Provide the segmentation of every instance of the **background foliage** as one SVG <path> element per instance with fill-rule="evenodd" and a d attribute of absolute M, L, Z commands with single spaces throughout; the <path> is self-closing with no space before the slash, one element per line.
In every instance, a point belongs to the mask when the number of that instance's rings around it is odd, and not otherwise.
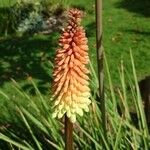
<path fill-rule="evenodd" d="M 63 138 L 63 127 L 62 123 L 51 118 L 51 112 L 50 93 L 51 75 L 53 67 L 53 61 L 58 39 L 60 34 L 60 30 L 45 35 L 37 32 L 41 29 L 31 23 L 43 22 L 44 16 L 55 16 L 59 10 L 63 10 L 69 7 L 76 7 L 86 11 L 86 16 L 83 20 L 83 25 L 85 28 L 89 42 L 91 65 L 91 80 L 92 98 L 93 102 L 91 108 L 91 113 L 85 115 L 84 118 L 79 118 L 79 123 L 75 124 L 75 147 L 82 149 L 83 147 L 88 150 L 92 148 L 101 149 L 103 143 L 107 149 L 148 149 L 150 141 L 141 100 L 138 89 L 137 82 L 150 74 L 150 50 L 149 52 L 150 44 L 150 28 L 149 23 L 150 19 L 149 10 L 149 0 L 136 0 L 136 7 L 133 7 L 134 0 L 130 2 L 126 0 L 112 0 L 104 1 L 103 20 L 103 31 L 105 52 L 109 66 L 105 62 L 105 70 L 107 75 L 105 78 L 106 91 L 108 126 L 107 140 L 103 135 L 101 128 L 101 115 L 98 107 L 99 103 L 95 101 L 97 85 L 96 70 L 95 30 L 95 18 L 94 14 L 95 8 L 93 0 L 85 1 L 49 0 L 45 0 L 41 2 L 37 0 L 25 1 L 7 0 L 0 0 L 0 80 L 0 149 L 17 149 L 17 147 L 24 149 L 63 149 L 64 145 Z M 35 28 L 34 34 L 20 34 L 20 32 L 33 31 Z M 131 48 L 135 63 L 134 67 L 132 56 L 128 53 Z M 24 29 L 27 25 L 32 28 Z M 118 113 L 118 106 L 122 110 Z M 135 72 L 135 66 L 137 73 L 137 79 Z M 121 60 L 125 63 L 122 66 Z"/>

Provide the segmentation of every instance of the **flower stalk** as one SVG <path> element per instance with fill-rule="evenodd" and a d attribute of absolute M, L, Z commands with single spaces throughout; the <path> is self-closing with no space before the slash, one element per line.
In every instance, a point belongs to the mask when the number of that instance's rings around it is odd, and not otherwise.
<path fill-rule="evenodd" d="M 65 150 L 73 150 L 73 124 L 67 116 L 66 114 L 65 116 Z"/>
<path fill-rule="evenodd" d="M 78 10 L 79 9 L 71 9 L 69 12 L 68 23 L 67 27 L 64 29 L 59 41 L 59 44 L 60 48 L 58 48 L 56 54 L 54 72 L 53 74 L 54 80 L 52 88 L 53 92 L 53 100 L 55 101 L 54 106 L 55 110 L 53 114 L 53 117 L 62 118 L 65 114 L 65 149 L 68 150 L 72 150 L 73 148 L 73 124 L 76 120 L 76 118 L 77 114 L 81 116 L 83 116 L 83 111 L 84 111 L 88 112 L 89 110 L 88 105 L 91 103 L 90 98 L 89 80 L 88 74 L 89 72 L 87 65 L 89 61 L 87 39 L 85 33 L 85 31 L 81 25 L 81 19 L 83 16 L 83 12 Z"/>

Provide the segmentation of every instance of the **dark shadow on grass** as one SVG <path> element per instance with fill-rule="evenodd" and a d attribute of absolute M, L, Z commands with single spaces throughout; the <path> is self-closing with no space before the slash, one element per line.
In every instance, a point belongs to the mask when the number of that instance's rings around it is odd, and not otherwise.
<path fill-rule="evenodd" d="M 116 7 L 121 8 L 123 8 L 131 12 L 133 12 L 141 15 L 146 17 L 150 17 L 150 0 L 123 0 L 119 1 L 116 5 Z"/>
<path fill-rule="evenodd" d="M 147 122 L 150 127 L 150 75 L 148 76 L 147 76 L 143 79 L 140 81 L 139 82 L 139 87 L 140 91 L 144 106 L 144 109 L 146 117 Z"/>
<path fill-rule="evenodd" d="M 44 86 L 51 81 L 50 70 L 52 68 L 48 68 L 48 61 L 53 61 L 56 47 L 57 45 L 57 35 L 55 34 L 51 34 L 50 36 L 41 38 L 41 37 L 20 37 L 22 38 L 17 37 L 13 37 L 5 39 L 0 39 L 0 86 L 2 86 L 7 82 L 9 82 L 11 77 L 17 81 L 21 81 L 25 80 L 30 76 L 38 81 L 38 85 L 42 88 L 41 89 L 43 93 L 48 87 Z M 27 88 L 27 84 L 24 88 L 26 90 Z"/>

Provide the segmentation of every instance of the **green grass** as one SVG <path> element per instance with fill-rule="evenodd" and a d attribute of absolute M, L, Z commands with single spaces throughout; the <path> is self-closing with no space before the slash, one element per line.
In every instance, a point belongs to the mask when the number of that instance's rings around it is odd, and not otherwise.
<path fill-rule="evenodd" d="M 48 36 L 39 35 L 23 37 L 14 36 L 0 37 L 0 91 L 3 91 L 0 95 L 0 131 L 10 130 L 6 134 L 15 139 L 14 132 L 18 137 L 23 129 L 25 137 L 20 137 L 23 139 L 22 144 L 34 147 L 39 147 L 35 138 L 36 136 L 41 143 L 44 143 L 43 138 L 37 137 L 42 133 L 43 137 L 48 137 L 49 142 L 45 145 L 57 147 L 63 147 L 63 142 L 62 140 L 60 128 L 61 124 L 51 120 L 51 113 L 49 101 L 50 95 L 50 89 L 52 68 L 52 64 L 57 46 L 57 42 L 59 37 L 59 33 L 53 33 Z M 134 78 L 132 71 L 133 71 L 130 59 L 129 49 L 132 49 L 133 58 L 134 57 L 138 80 L 150 75 L 150 50 L 150 27 L 149 25 L 150 17 L 147 6 L 149 4 L 147 0 L 144 1 L 143 5 L 137 0 L 136 4 L 139 9 L 131 8 L 132 3 L 124 0 L 110 0 L 104 1 L 103 22 L 103 42 L 110 70 L 111 79 L 116 89 L 120 88 L 121 93 L 123 96 L 127 95 L 127 98 L 123 97 L 128 100 L 128 94 L 123 85 L 129 86 L 130 82 L 128 80 L 124 81 L 123 75 L 120 83 L 120 77 L 117 70 L 120 68 L 120 61 L 124 60 L 124 66 L 131 78 L 132 83 Z M 115 102 L 121 99 L 118 94 L 114 94 L 113 88 L 109 84 L 110 82 L 106 76 L 106 85 L 109 94 L 111 90 L 111 97 L 108 93 L 108 100 L 111 99 L 107 104 L 110 127 L 112 130 L 108 133 L 109 137 L 109 142 L 104 141 L 106 147 L 116 147 L 113 149 L 128 149 L 133 148 L 138 149 L 138 145 L 146 148 L 148 145 L 147 131 L 143 130 L 144 126 L 143 115 L 141 111 L 139 115 L 142 119 L 138 121 L 140 128 L 137 129 L 133 124 L 130 124 L 130 115 L 128 109 L 128 102 L 126 103 L 122 104 L 128 115 L 127 119 L 121 118 L 118 114 L 114 112 L 115 106 L 114 102 Z M 100 115 L 99 110 L 94 100 L 92 111 L 97 114 L 92 115 L 90 114 L 85 116 L 85 120 L 80 120 L 81 125 L 75 132 L 80 134 L 80 138 L 76 133 L 76 145 L 82 148 L 83 144 L 86 150 L 90 149 L 92 146 L 96 149 L 101 149 L 101 142 L 99 145 L 99 140 L 103 141 L 101 126 L 97 123 L 101 121 L 99 117 Z M 90 0 L 88 1 L 70 1 L 72 6 L 80 8 L 86 12 L 86 16 L 83 21 L 83 26 L 85 27 L 89 41 L 90 54 L 91 62 L 96 70 L 96 58 L 95 35 L 95 30 L 94 1 Z M 29 80 L 29 77 L 33 77 L 32 78 L 49 108 L 46 112 L 39 95 L 38 95 L 37 90 Z M 33 125 L 36 124 L 39 130 L 37 134 L 33 136 L 32 132 L 28 132 L 30 128 L 27 124 L 31 121 L 32 130 L 35 131 Z M 135 100 L 135 104 L 138 110 L 140 106 L 135 99 L 141 99 L 136 95 L 133 89 L 130 98 L 130 99 Z M 14 86 L 11 78 L 15 79 L 19 84 L 21 92 L 18 92 Z M 6 140 L 10 142 L 4 145 L 10 149 L 11 149 L 10 139 Z M 89 116 L 93 119 L 94 117 L 94 125 L 88 118 Z M 51 124 L 57 127 L 51 130 L 49 126 Z M 16 108 L 17 105 L 22 108 L 21 111 Z M 88 124 L 91 125 L 91 131 L 90 133 Z M 92 88 L 95 86 L 96 82 L 94 81 Z M 29 116 L 28 110 L 33 116 Z M 29 140 L 30 134 L 33 140 Z M 7 4 L 5 0 L 5 6 L 7 6 Z M 126 75 L 124 79 L 128 79 Z M 131 141 L 130 137 L 134 137 Z M 120 140 L 124 137 L 124 141 Z M 89 120 L 89 123 L 84 121 Z M 24 143 L 27 140 L 28 144 Z M 4 4 L 0 3 L 2 7 Z M 139 8 L 142 5 L 142 9 Z M 111 137 L 111 131 L 113 134 Z M 144 134 L 143 138 L 141 134 Z"/>
<path fill-rule="evenodd" d="M 0 0 L 0 8 L 7 7 L 11 6 L 16 3 L 16 0 Z"/>
<path fill-rule="evenodd" d="M 131 48 L 133 52 L 134 58 L 136 63 L 136 67 L 138 76 L 138 79 L 144 78 L 145 76 L 150 74 L 150 68 L 147 66 L 150 66 L 150 62 L 148 61 L 150 57 L 150 50 L 149 52 L 150 44 L 149 42 L 150 38 L 149 34 L 150 32 L 150 28 L 149 24 L 150 18 L 148 17 L 143 16 L 141 11 L 141 14 L 140 11 L 140 6 L 144 5 L 145 0 L 142 5 L 139 0 L 138 0 L 134 3 L 140 4 L 138 5 L 139 9 L 137 12 L 135 11 L 131 13 L 128 9 L 128 7 L 124 7 L 129 3 L 129 1 L 121 0 L 112 0 L 108 2 L 104 2 L 104 26 L 103 24 L 104 30 L 104 45 L 106 53 L 108 57 L 109 64 L 111 65 L 112 71 L 113 77 L 116 81 L 117 82 L 117 78 L 116 73 L 117 67 L 113 67 L 118 65 L 121 57 L 125 61 L 125 65 L 127 69 L 131 71 L 130 68 L 131 68 L 128 60 L 129 56 L 129 49 Z M 146 4 L 145 7 L 144 11 L 148 13 L 149 9 L 145 9 L 147 8 Z M 133 5 L 131 3 L 130 9 L 131 9 Z"/>

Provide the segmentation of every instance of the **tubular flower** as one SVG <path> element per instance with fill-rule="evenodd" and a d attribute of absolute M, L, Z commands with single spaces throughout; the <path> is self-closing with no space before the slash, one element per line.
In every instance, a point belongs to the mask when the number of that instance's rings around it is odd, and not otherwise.
<path fill-rule="evenodd" d="M 87 74 L 89 73 L 89 71 L 86 66 L 87 65 L 89 61 L 87 39 L 85 35 L 85 31 L 81 25 L 80 26 L 82 15 L 83 17 L 83 13 L 77 9 L 71 9 L 69 12 L 69 19 L 67 27 L 64 29 L 59 41 L 60 48 L 57 50 L 56 54 L 54 72 L 53 74 L 54 80 L 52 88 L 53 94 L 53 98 L 55 101 L 55 105 L 54 103 L 55 110 L 52 117 L 56 117 L 61 118 L 66 113 L 67 117 L 73 122 L 77 121 L 76 120 L 76 113 L 83 117 L 83 110 L 87 112 L 89 111 L 88 106 L 91 102 L 89 98 L 90 96 L 89 81 L 88 83 L 89 78 Z"/>

